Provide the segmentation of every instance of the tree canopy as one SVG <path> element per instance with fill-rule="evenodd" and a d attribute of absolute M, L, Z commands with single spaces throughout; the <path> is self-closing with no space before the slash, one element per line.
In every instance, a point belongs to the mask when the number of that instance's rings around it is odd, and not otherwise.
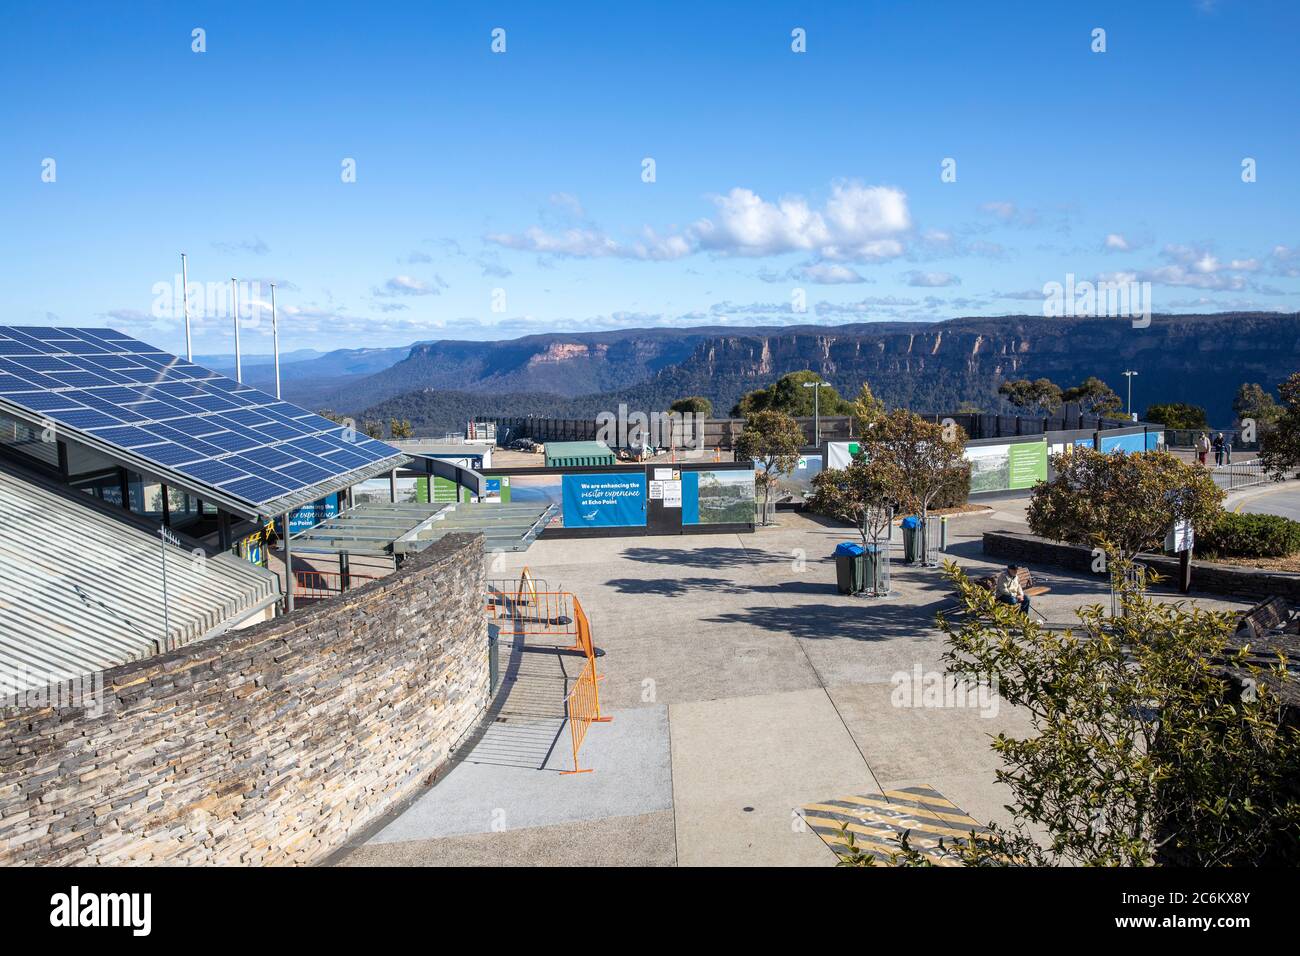
<path fill-rule="evenodd" d="M 712 413 L 712 402 L 705 396 L 691 396 L 690 397 L 680 398 L 672 402 L 669 408 L 670 411 L 683 414 L 691 414 L 708 418 Z"/>
<path fill-rule="evenodd" d="M 1300 470 L 1300 372 L 1291 375 L 1279 387 L 1281 406 L 1273 427 L 1262 435 L 1261 462 L 1266 470 L 1272 473 L 1273 478 L 1280 481 L 1288 474 Z"/>
<path fill-rule="evenodd" d="M 1104 382 L 1095 376 L 1089 376 L 1079 385 L 1065 390 L 1061 396 L 1065 402 L 1077 402 L 1086 414 L 1103 415 L 1117 415 L 1123 412 L 1123 401 L 1118 394 Z"/>
<path fill-rule="evenodd" d="M 1256 383 L 1243 383 L 1238 390 L 1232 404 L 1233 411 L 1238 421 L 1253 420 L 1260 429 L 1266 428 L 1275 424 L 1283 411 L 1271 394 Z"/>
<path fill-rule="evenodd" d="M 1051 539 L 1102 548 L 1114 559 L 1131 559 L 1136 553 L 1160 544 L 1177 520 L 1190 520 L 1193 527 L 1207 528 L 1220 511 L 1225 494 L 1206 469 L 1187 464 L 1169 452 L 1101 452 L 1081 447 L 1051 458 L 1056 477 L 1035 487 L 1027 512 L 1030 532 Z"/>
<path fill-rule="evenodd" d="M 795 469 L 804 440 L 802 428 L 794 418 L 780 411 L 768 410 L 752 414 L 746 420 L 743 432 L 736 440 L 734 452 L 737 460 L 752 459 L 759 463 L 754 475 L 756 484 L 763 491 L 764 513 L 763 521 L 767 520 L 772 491 L 778 486 L 781 478 Z"/>
<path fill-rule="evenodd" d="M 1179 403 L 1159 403 L 1148 406 L 1143 420 L 1177 429 L 1204 429 L 1209 427 L 1205 409 L 1199 406 L 1181 402 Z"/>
<path fill-rule="evenodd" d="M 862 453 L 893 477 L 899 507 L 925 516 L 936 497 L 955 480 L 969 479 L 969 465 L 963 457 L 966 433 L 958 426 L 932 423 L 907 410 L 897 409 L 878 419 L 875 426 L 861 435 Z"/>
<path fill-rule="evenodd" d="M 749 392 L 736 405 L 732 411 L 733 416 L 746 417 L 761 411 L 777 411 L 795 417 L 811 417 L 814 413 L 814 391 L 820 391 L 819 410 L 822 415 L 854 415 L 854 404 L 843 398 L 834 387 L 804 388 L 805 383 L 813 383 L 823 380 L 819 372 L 804 370 L 784 375 L 770 386 Z"/>
<path fill-rule="evenodd" d="M 1063 393 L 1061 388 L 1047 378 L 1043 377 L 1032 381 L 1027 379 L 1003 381 L 998 389 L 998 393 L 1006 398 L 1008 402 L 1017 408 L 1028 410 L 1037 415 L 1048 415 L 1061 406 Z"/>

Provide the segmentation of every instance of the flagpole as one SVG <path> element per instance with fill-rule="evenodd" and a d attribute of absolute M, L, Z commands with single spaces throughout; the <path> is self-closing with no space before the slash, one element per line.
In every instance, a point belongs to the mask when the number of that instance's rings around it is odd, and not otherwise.
<path fill-rule="evenodd" d="M 275 394 L 277 399 L 281 399 L 280 368 L 280 357 L 278 341 L 278 323 L 276 306 L 275 283 L 270 283 L 271 292 L 274 364 L 275 368 Z"/>
<path fill-rule="evenodd" d="M 187 361 L 193 361 L 191 335 L 191 325 L 188 298 L 187 258 L 185 253 L 181 253 L 182 265 L 183 291 L 185 334 L 186 355 Z"/>
<path fill-rule="evenodd" d="M 231 277 L 234 326 L 234 339 L 236 380 L 242 384 L 242 371 L 240 347 L 240 340 L 238 288 L 236 277 Z"/>

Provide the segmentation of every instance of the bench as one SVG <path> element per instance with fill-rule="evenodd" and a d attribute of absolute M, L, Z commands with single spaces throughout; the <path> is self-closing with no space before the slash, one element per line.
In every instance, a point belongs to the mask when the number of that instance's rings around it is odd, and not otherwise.
<path fill-rule="evenodd" d="M 1237 637 L 1253 640 L 1271 633 L 1275 633 L 1287 627 L 1291 617 L 1290 606 L 1284 598 L 1274 597 L 1261 602 L 1244 612 L 1238 620 Z"/>
<path fill-rule="evenodd" d="M 1025 595 L 1031 598 L 1037 597 L 1050 592 L 1050 587 L 1034 584 L 1032 576 L 1027 568 L 1019 567 L 1017 575 L 1017 579 Z M 975 585 L 991 592 L 995 590 L 998 581 L 1003 571 L 973 580 Z M 1038 609 L 1034 607 L 1031 600 L 1031 612 L 1046 624 L 1046 618 Z"/>
<path fill-rule="evenodd" d="M 1032 598 L 1049 592 L 1051 588 L 1044 586 L 1034 586 L 1031 574 L 1027 568 L 1022 567 L 1018 569 L 1017 579 L 1025 595 Z M 977 585 L 991 591 L 995 589 L 1002 572 L 999 572 L 976 580 Z"/>

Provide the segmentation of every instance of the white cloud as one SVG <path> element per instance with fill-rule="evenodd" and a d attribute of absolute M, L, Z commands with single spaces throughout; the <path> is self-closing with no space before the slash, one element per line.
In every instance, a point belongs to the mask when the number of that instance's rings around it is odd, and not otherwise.
<path fill-rule="evenodd" d="M 439 277 L 434 284 L 408 275 L 398 275 L 389 279 L 382 288 L 373 290 L 373 294 L 380 297 L 399 296 L 420 296 L 441 294 L 442 289 L 447 286 Z"/>
<path fill-rule="evenodd" d="M 868 281 L 851 267 L 836 263 L 813 263 L 799 268 L 797 275 L 803 280 L 819 284 L 844 284 L 863 283 Z"/>
<path fill-rule="evenodd" d="M 531 227 L 521 233 L 489 233 L 485 240 L 504 247 L 549 256 L 581 258 L 620 258 L 670 262 L 705 250 L 719 255 L 758 257 L 805 251 L 824 261 L 873 261 L 895 258 L 904 254 L 903 238 L 912 226 L 905 193 L 891 187 L 866 185 L 853 181 L 833 182 L 830 196 L 819 210 L 800 197 L 784 197 L 774 202 L 740 186 L 713 198 L 715 215 L 698 219 L 685 230 L 661 234 L 647 225 L 638 240 L 621 242 L 587 221 L 567 228 Z M 557 203 L 568 212 L 582 208 L 571 203 Z"/>
<path fill-rule="evenodd" d="M 716 219 L 701 219 L 692 227 L 701 247 L 724 255 L 763 256 L 802 251 L 815 253 L 824 259 L 866 261 L 897 257 L 904 251 L 899 237 L 912 227 L 905 194 L 891 187 L 865 186 L 857 182 L 839 182 L 832 185 L 832 194 L 821 211 L 813 208 L 802 197 L 785 197 L 775 202 L 767 201 L 751 190 L 738 187 L 713 199 L 717 208 Z"/>
<path fill-rule="evenodd" d="M 1105 249 L 1109 251 L 1128 251 L 1132 248 L 1129 242 L 1122 234 L 1114 233 L 1110 233 L 1105 237 L 1104 244 Z"/>
<path fill-rule="evenodd" d="M 915 270 L 904 274 L 909 286 L 928 288 L 937 288 L 961 285 L 961 278 L 951 273 L 938 271 L 934 272 L 919 271 Z"/>
<path fill-rule="evenodd" d="M 268 254 L 270 250 L 269 246 L 260 238 L 255 238 L 251 240 L 223 241 L 214 241 L 210 244 L 218 251 L 230 254 L 243 253 L 250 253 L 254 255 L 261 256 Z"/>

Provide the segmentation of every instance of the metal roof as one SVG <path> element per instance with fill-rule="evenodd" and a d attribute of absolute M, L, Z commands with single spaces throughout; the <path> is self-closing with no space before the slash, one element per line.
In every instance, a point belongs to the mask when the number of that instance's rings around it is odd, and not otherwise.
<path fill-rule="evenodd" d="M 573 442 L 545 442 L 545 466 L 550 467 L 570 467 L 613 464 L 617 463 L 617 457 L 604 441 L 575 441 Z"/>
<path fill-rule="evenodd" d="M 0 699 L 148 656 L 220 631 L 280 599 L 279 576 L 228 553 L 197 558 L 189 549 L 174 546 L 111 513 L 110 509 L 80 492 L 70 491 L 6 466 L 0 467 L 0 641 Z M 168 630 L 164 633 L 162 567 L 166 555 Z"/>
<path fill-rule="evenodd" d="M 441 504 L 364 502 L 306 531 L 293 535 L 291 545 L 293 552 L 345 552 L 351 555 L 399 555 L 423 550 L 447 534 L 458 532 L 484 533 L 486 551 L 525 550 L 547 525 L 558 509 L 556 505 L 487 503 L 475 504 Z"/>
<path fill-rule="evenodd" d="M 0 408 L 41 428 L 55 422 L 60 436 L 98 451 L 140 473 L 188 491 L 231 512 L 253 519 L 275 516 L 408 462 L 400 450 L 112 329 L 0 326 Z"/>

